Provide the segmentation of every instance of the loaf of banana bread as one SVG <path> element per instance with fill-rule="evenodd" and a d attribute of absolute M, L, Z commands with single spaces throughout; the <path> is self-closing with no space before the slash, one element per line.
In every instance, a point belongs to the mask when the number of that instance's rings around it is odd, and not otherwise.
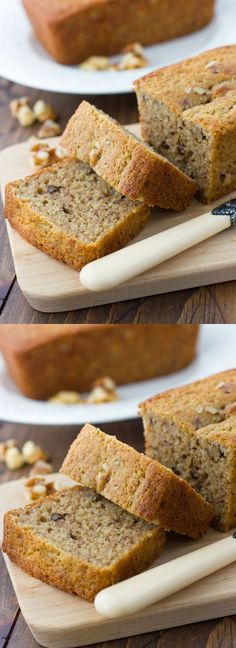
<path fill-rule="evenodd" d="M 184 535 L 188 535 L 193 538 L 198 538 L 205 533 L 212 518 L 212 507 L 182 479 L 176 476 L 174 472 L 152 459 L 138 452 L 133 448 L 106 434 L 97 428 L 87 424 L 83 428 L 71 446 L 61 468 L 61 472 L 84 486 L 91 488 L 111 501 L 133 514 L 155 524 L 166 530 L 171 530 Z"/>
<path fill-rule="evenodd" d="M 119 581 L 132 576 L 145 569 L 156 559 L 164 545 L 165 533 L 157 527 L 133 516 L 90 490 L 76 486 L 61 491 L 35 504 L 28 505 L 23 509 L 16 509 L 6 513 L 4 519 L 3 551 L 7 553 L 10 559 L 30 575 L 67 592 L 73 593 L 92 601 L 100 590 Z"/>
<path fill-rule="evenodd" d="M 213 524 L 220 530 L 225 531 L 236 525 L 236 415 L 236 370 L 232 369 L 212 376 L 183 387 L 167 391 L 148 400 L 140 405 L 140 412 L 143 418 L 145 439 L 145 450 L 148 456 L 154 458 L 188 481 L 195 488 L 210 502 L 214 510 Z"/>
<path fill-rule="evenodd" d="M 236 189 L 236 44 L 207 51 L 193 58 L 160 69 L 136 81 L 135 86 L 138 102 L 143 139 L 188 175 L 197 183 L 199 198 L 208 203 Z"/>
<path fill-rule="evenodd" d="M 61 63 L 68 64 L 75 64 L 92 55 L 109 55 L 117 53 L 125 46 L 135 41 L 139 41 L 144 45 L 160 42 L 196 31 L 208 23 L 213 15 L 215 0 L 205 0 L 199 4 L 198 0 L 176 0 L 170 4 L 169 0 L 104 0 L 53 0 L 22 0 L 25 8 L 37 37 L 52 56 Z"/>
<path fill-rule="evenodd" d="M 3 324 L 0 328 L 0 346 L 10 375 L 22 392 L 29 397 L 39 399 L 47 399 L 62 390 L 89 391 L 93 382 L 103 376 L 110 376 L 118 384 L 129 383 L 175 372 L 189 364 L 195 358 L 198 327 L 193 325 L 150 324 L 106 325 L 83 324 L 79 325 L 68 324 L 40 325 Z"/>

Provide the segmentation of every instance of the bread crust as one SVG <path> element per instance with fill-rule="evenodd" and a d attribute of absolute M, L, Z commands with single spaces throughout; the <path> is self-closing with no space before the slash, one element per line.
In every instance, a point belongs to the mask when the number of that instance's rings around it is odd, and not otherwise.
<path fill-rule="evenodd" d="M 99 429 L 87 424 L 83 428 L 78 436 L 72 444 L 64 461 L 60 472 L 103 495 L 107 499 L 117 504 L 131 513 L 148 521 L 157 524 L 166 530 L 188 535 L 193 538 L 198 538 L 206 532 L 212 518 L 212 510 L 210 505 L 183 480 L 178 477 L 171 471 L 152 459 L 138 452 L 131 447 L 104 433 Z"/>
<path fill-rule="evenodd" d="M 16 509 L 6 513 L 4 517 L 4 530 L 2 550 L 7 553 L 10 559 L 27 573 L 35 578 L 69 593 L 76 594 L 87 600 L 93 601 L 97 593 L 102 589 L 142 571 L 152 564 L 159 554 L 165 544 L 165 534 L 158 528 L 149 529 L 141 539 L 117 561 L 106 567 L 100 567 L 85 560 L 76 557 L 40 537 L 32 530 L 17 523 L 17 515 L 20 510 Z M 26 506 L 29 509 L 36 508 L 40 509 L 40 503 Z M 55 498 L 55 495 L 47 498 L 48 503 Z"/>
<path fill-rule="evenodd" d="M 77 157 L 94 169 L 98 175 L 119 192 L 134 200 L 136 199 L 150 206 L 156 205 L 166 209 L 182 210 L 189 204 L 196 190 L 194 182 L 162 156 L 159 155 L 110 117 L 84 100 L 69 121 L 62 137 L 62 146 L 66 148 L 72 157 Z"/>
<path fill-rule="evenodd" d="M 85 59 L 91 55 L 109 55 L 117 53 L 125 46 L 135 41 L 139 41 L 144 45 L 149 45 L 187 34 L 199 29 L 209 22 L 213 15 L 215 0 L 205 0 L 199 4 L 198 0 L 188 0 L 188 4 L 183 0 L 177 0 L 170 6 L 168 0 L 153 0 L 149 2 L 144 0 L 113 0 L 52 0 L 23 0 L 23 4 L 37 37 L 52 56 L 59 62 L 65 64 L 75 64 Z"/>
<path fill-rule="evenodd" d="M 220 417 L 223 409 L 235 402 L 236 398 L 236 369 L 230 369 L 213 375 L 203 379 L 156 395 L 139 404 L 139 411 L 142 416 L 148 415 L 159 416 L 167 419 L 186 432 L 190 434 L 194 433 L 197 429 L 221 420 Z M 227 391 L 227 384 L 230 389 Z"/>

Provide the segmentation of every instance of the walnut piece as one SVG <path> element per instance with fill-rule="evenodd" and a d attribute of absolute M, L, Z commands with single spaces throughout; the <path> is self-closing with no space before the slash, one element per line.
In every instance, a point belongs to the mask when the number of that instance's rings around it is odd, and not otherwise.
<path fill-rule="evenodd" d="M 31 470 L 30 468 L 29 476 L 32 477 L 42 475 L 50 474 L 54 471 L 52 465 L 44 460 L 39 459 L 33 464 Z"/>
<path fill-rule="evenodd" d="M 21 126 L 26 127 L 26 128 L 31 126 L 35 123 L 36 119 L 36 118 L 30 106 L 26 105 L 22 105 L 19 109 L 17 113 L 16 117 L 19 122 Z"/>
<path fill-rule="evenodd" d="M 6 450 L 5 459 L 6 466 L 11 470 L 16 470 L 22 468 L 25 463 L 25 459 L 23 455 L 17 447 L 13 446 L 14 447 L 10 447 Z"/>
<path fill-rule="evenodd" d="M 10 110 L 12 117 L 17 118 L 19 110 L 22 106 L 29 106 L 29 98 L 27 97 L 21 97 L 20 99 L 16 98 L 11 101 L 9 105 Z"/>
<path fill-rule="evenodd" d="M 145 56 L 143 47 L 139 42 L 135 42 L 130 44 L 129 44 L 123 49 L 121 53 L 122 55 L 120 61 L 116 63 L 111 63 L 107 57 L 99 56 L 92 56 L 87 59 L 80 64 L 80 69 L 87 71 L 99 71 L 110 70 L 115 71 L 130 70 L 144 67 L 148 65 L 148 61 Z"/>
<path fill-rule="evenodd" d="M 79 393 L 74 391 L 68 391 L 64 390 L 66 391 L 61 391 L 56 394 L 50 398 L 48 400 L 49 403 L 71 405 L 81 403 L 83 402 Z"/>
<path fill-rule="evenodd" d="M 44 462 L 47 458 L 47 456 L 43 449 L 32 441 L 28 440 L 23 446 L 22 449 L 22 453 L 24 457 L 25 463 L 30 464 L 34 464 L 37 462 L 35 461 L 44 460 Z"/>
<path fill-rule="evenodd" d="M 15 439 L 10 439 L 5 442 L 0 442 L 0 462 L 5 462 L 6 454 L 7 450 L 12 447 L 17 447 L 17 443 Z"/>
<path fill-rule="evenodd" d="M 25 482 L 24 487 L 25 497 L 28 502 L 32 502 L 40 499 L 44 499 L 47 496 L 52 494 L 56 492 L 56 489 L 53 481 L 51 482 L 47 482 L 44 477 L 32 477 Z"/>
<path fill-rule="evenodd" d="M 35 119 L 40 122 L 45 122 L 48 120 L 55 120 L 56 118 L 56 114 L 54 109 L 48 104 L 43 100 L 38 99 L 40 100 L 37 100 L 33 107 L 33 111 L 35 116 Z"/>
<path fill-rule="evenodd" d="M 60 135 L 62 131 L 60 125 L 52 119 L 47 119 L 43 124 L 39 130 L 37 135 L 40 139 L 52 137 Z"/>
<path fill-rule="evenodd" d="M 63 159 L 69 155 L 66 149 L 60 146 L 54 147 L 49 144 L 45 142 L 36 142 L 30 147 L 29 152 L 30 159 L 31 165 L 35 168 L 39 168 L 37 167 L 43 168 L 51 165 Z"/>
<path fill-rule="evenodd" d="M 109 69 L 109 60 L 107 57 L 99 56 L 91 56 L 80 64 L 80 69 L 90 71 L 98 71 L 105 70 Z"/>
<path fill-rule="evenodd" d="M 106 391 L 108 390 L 103 387 L 104 386 L 98 385 L 94 387 L 94 388 L 90 393 L 88 397 L 86 402 L 92 404 L 100 404 L 118 400 L 118 396 L 116 392 L 117 391 Z"/>

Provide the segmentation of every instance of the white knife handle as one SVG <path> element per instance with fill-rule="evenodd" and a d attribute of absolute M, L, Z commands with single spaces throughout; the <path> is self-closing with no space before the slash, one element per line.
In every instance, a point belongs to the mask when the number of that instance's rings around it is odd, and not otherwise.
<path fill-rule="evenodd" d="M 106 290 L 118 285 L 184 251 L 185 250 L 231 226 L 230 216 L 214 215 L 210 213 L 206 213 L 202 215 L 148 238 L 103 257 L 86 265 L 80 272 L 80 282 L 88 289 L 94 291 L 99 291 Z"/>
<path fill-rule="evenodd" d="M 235 561 L 236 559 L 236 539 L 233 535 L 222 540 L 216 542 L 176 559 L 107 588 L 98 593 L 95 599 L 94 604 L 98 613 L 108 618 L 115 618 L 132 614 L 147 606 L 154 604 L 187 586 Z"/>

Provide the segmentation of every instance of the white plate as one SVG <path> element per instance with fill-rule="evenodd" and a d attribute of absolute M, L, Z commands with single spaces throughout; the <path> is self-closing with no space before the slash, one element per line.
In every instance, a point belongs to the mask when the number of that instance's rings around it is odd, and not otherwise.
<path fill-rule="evenodd" d="M 191 55 L 195 55 L 204 50 L 235 42 L 236 6 L 235 0 L 217 0 L 217 8 L 214 20 L 205 28 L 191 35 L 154 46 L 146 48 L 146 56 L 150 62 L 150 66 L 141 70 L 114 72 L 87 72 L 80 70 L 78 66 L 64 66 L 57 63 L 53 60 L 34 38 L 30 24 L 21 5 L 21 0 L 0 0 L 0 75 L 12 81 L 34 88 L 58 92 L 87 95 L 123 93 L 132 91 L 133 80 L 158 67 L 176 62 Z"/>
<path fill-rule="evenodd" d="M 88 422 L 93 423 L 102 423 L 129 419 L 137 417 L 137 406 L 143 400 L 157 393 L 198 379 L 213 373 L 236 366 L 236 325 L 203 325 L 201 329 L 198 357 L 189 367 L 174 374 L 164 377 L 123 386 L 119 388 L 120 401 L 98 405 L 76 405 L 70 406 L 49 404 L 44 402 L 28 399 L 20 393 L 7 375 L 2 358 L 0 356 L 0 419 L 18 423 L 44 425 L 76 425 Z"/>

